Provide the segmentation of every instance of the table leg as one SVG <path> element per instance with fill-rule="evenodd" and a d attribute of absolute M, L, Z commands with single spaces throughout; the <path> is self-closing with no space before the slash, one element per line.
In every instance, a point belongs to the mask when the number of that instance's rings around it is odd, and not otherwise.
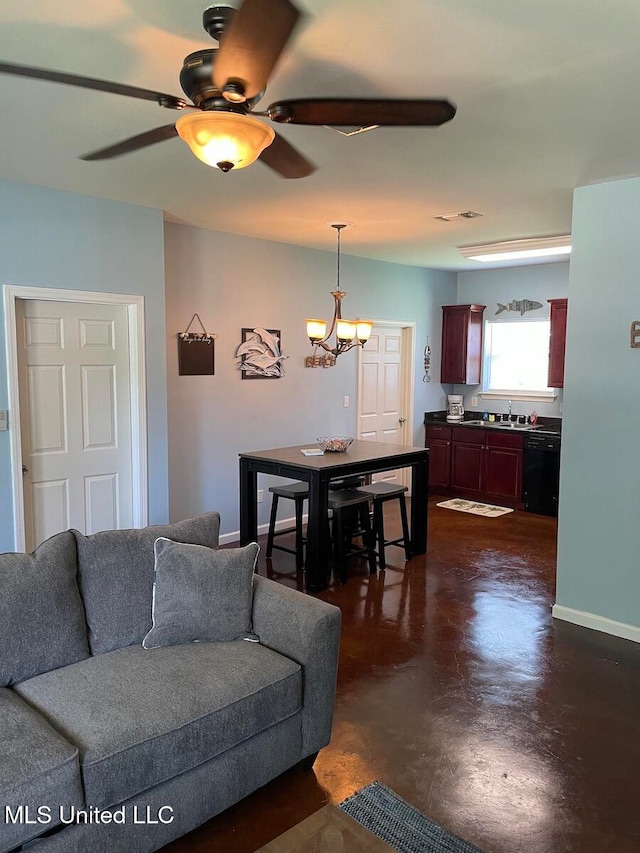
<path fill-rule="evenodd" d="M 257 472 L 252 468 L 248 459 L 240 458 L 239 481 L 240 530 L 240 545 L 243 546 L 256 541 L 258 536 L 257 511 Z"/>
<path fill-rule="evenodd" d="M 428 496 L 428 482 L 429 468 L 428 457 L 412 466 L 411 518 L 411 552 L 413 556 L 426 553 L 427 547 Z"/>
<path fill-rule="evenodd" d="M 309 483 L 309 499 L 307 529 L 307 543 L 305 563 L 306 587 L 309 592 L 318 592 L 324 590 L 328 584 L 329 561 L 327 529 L 328 509 L 328 480 L 319 476 L 314 472 Z"/>

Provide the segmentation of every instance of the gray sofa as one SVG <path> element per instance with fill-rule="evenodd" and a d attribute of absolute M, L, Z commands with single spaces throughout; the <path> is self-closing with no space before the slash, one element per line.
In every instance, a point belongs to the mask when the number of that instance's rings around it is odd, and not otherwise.
<path fill-rule="evenodd" d="M 253 579 L 252 628 L 260 642 L 194 642 L 146 650 L 141 643 L 152 626 L 154 543 L 158 537 L 217 548 L 220 516 L 212 512 L 174 525 L 83 535 L 75 531 L 62 532 L 43 543 L 34 554 L 0 554 L 0 852 L 24 849 L 53 853 L 139 853 L 156 850 L 209 819 L 294 765 L 310 766 L 319 749 L 328 743 L 332 724 L 340 626 L 339 609 L 256 575 Z"/>

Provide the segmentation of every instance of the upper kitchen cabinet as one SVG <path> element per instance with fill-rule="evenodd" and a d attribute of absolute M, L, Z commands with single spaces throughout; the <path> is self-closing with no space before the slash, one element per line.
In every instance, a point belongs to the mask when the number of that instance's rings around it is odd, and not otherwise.
<path fill-rule="evenodd" d="M 568 300 L 564 298 L 547 300 L 550 304 L 550 336 L 548 382 L 549 388 L 563 388 L 564 382 L 564 370 L 566 335 L 567 313 Z"/>
<path fill-rule="evenodd" d="M 483 313 L 486 306 L 472 304 L 470 305 L 459 305 L 443 306 L 442 350 L 441 359 L 441 383 L 479 385 L 481 383 L 483 320 Z"/>

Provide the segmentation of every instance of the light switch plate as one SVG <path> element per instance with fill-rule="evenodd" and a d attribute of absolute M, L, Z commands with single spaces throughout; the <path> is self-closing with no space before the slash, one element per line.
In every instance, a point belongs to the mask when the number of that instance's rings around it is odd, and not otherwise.
<path fill-rule="evenodd" d="M 8 429 L 8 410 L 0 410 L 0 432 Z"/>

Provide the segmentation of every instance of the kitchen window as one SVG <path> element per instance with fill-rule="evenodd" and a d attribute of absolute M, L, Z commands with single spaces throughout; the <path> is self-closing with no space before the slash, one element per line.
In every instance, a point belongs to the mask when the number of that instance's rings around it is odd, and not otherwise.
<path fill-rule="evenodd" d="M 550 323 L 548 319 L 524 320 L 509 321 L 490 321 L 486 322 L 484 339 L 485 343 L 482 396 L 503 398 L 520 396 L 547 399 L 555 398 L 554 392 L 548 386 L 548 366 Z"/>

